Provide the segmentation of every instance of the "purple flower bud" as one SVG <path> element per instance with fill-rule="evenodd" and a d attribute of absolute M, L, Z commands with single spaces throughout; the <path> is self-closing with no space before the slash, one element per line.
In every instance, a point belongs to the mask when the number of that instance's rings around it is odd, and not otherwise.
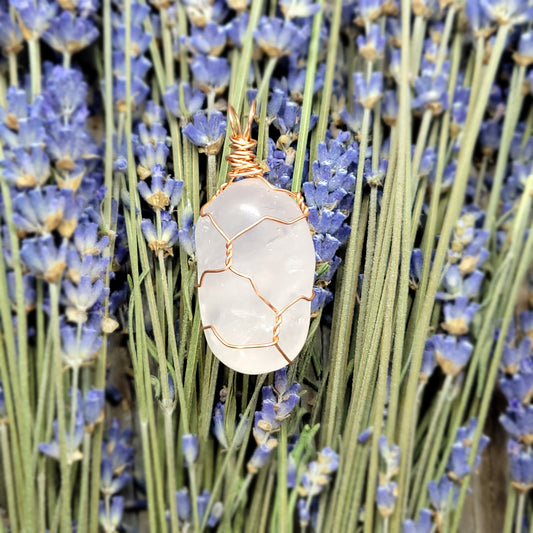
<path fill-rule="evenodd" d="M 185 465 L 188 467 L 192 466 L 196 461 L 198 457 L 198 436 L 194 434 L 185 434 L 182 438 L 182 450 L 185 460 Z"/>
<path fill-rule="evenodd" d="M 189 495 L 188 490 L 185 488 L 176 491 L 176 505 L 178 516 L 181 521 L 186 522 L 190 520 L 192 513 L 191 501 Z"/>
<path fill-rule="evenodd" d="M 82 407 L 85 424 L 89 426 L 95 424 L 99 419 L 102 413 L 105 399 L 103 390 L 95 389 L 90 389 L 87 393 Z"/>
<path fill-rule="evenodd" d="M 384 485 L 379 485 L 376 489 L 376 502 L 379 513 L 385 518 L 390 517 L 394 511 L 396 501 L 398 492 L 397 483 L 391 482 Z"/>
<path fill-rule="evenodd" d="M 419 517 L 416 523 L 411 520 L 405 520 L 403 523 L 403 533 L 431 533 L 434 528 L 434 524 L 432 521 L 432 512 L 427 509 L 421 509 Z"/>
<path fill-rule="evenodd" d="M 273 449 L 276 447 L 277 443 L 274 439 L 270 439 L 267 443 L 259 445 L 255 450 L 250 460 L 248 461 L 247 466 L 248 471 L 252 474 L 256 474 L 260 468 L 262 468 L 266 463 Z"/>
<path fill-rule="evenodd" d="M 183 134 L 194 144 L 199 147 L 199 151 L 208 154 L 217 154 L 221 149 L 226 129 L 226 121 L 221 112 L 213 111 L 209 118 L 201 112 L 194 115 L 193 122 L 186 125 L 183 129 Z"/>
<path fill-rule="evenodd" d="M 454 509 L 457 503 L 459 492 L 458 488 L 449 480 L 447 476 L 443 476 L 437 484 L 435 481 L 428 482 L 428 492 L 431 503 L 435 510 L 443 513 L 449 510 Z M 451 492 L 453 494 L 452 499 L 451 508 L 448 509 L 448 501 Z"/>

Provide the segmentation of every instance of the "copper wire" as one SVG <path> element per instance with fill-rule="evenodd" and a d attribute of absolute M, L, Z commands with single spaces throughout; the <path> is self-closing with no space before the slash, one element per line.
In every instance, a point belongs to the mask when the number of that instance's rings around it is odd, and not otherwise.
<path fill-rule="evenodd" d="M 247 124 L 243 131 L 237 114 L 232 106 L 228 105 L 228 114 L 233 133 L 230 137 L 230 145 L 233 151 L 226 158 L 232 168 L 228 174 L 229 180 L 220 187 L 215 194 L 200 210 L 200 217 L 206 217 L 225 241 L 226 254 L 224 267 L 219 269 L 205 270 L 201 273 L 199 282 L 196 287 L 201 288 L 206 275 L 220 273 L 228 271 L 249 281 L 254 292 L 275 314 L 272 336 L 272 341 L 267 343 L 244 345 L 228 343 L 216 329 L 214 325 L 203 326 L 204 331 L 210 329 L 218 340 L 228 348 L 237 349 L 246 349 L 275 347 L 290 365 L 291 361 L 279 345 L 279 336 L 284 314 L 288 309 L 301 300 L 311 301 L 314 296 L 314 292 L 309 296 L 299 295 L 279 310 L 260 292 L 252 277 L 236 270 L 233 266 L 233 242 L 238 238 L 265 221 L 268 220 L 285 225 L 291 225 L 308 217 L 309 211 L 301 194 L 277 188 L 264 179 L 262 168 L 259 164 L 253 151 L 257 144 L 255 140 L 251 139 L 251 130 L 257 104 L 253 101 L 251 106 Z M 204 211 L 209 204 L 231 184 L 236 177 L 246 177 L 259 179 L 268 186 L 273 193 L 286 193 L 296 200 L 302 214 L 289 221 L 285 221 L 271 216 L 264 216 L 251 224 L 231 237 L 227 235 L 216 221 L 213 215 Z"/>
<path fill-rule="evenodd" d="M 251 105 L 247 125 L 243 131 L 238 116 L 233 106 L 228 105 L 228 114 L 233 133 L 230 136 L 230 145 L 232 152 L 226 158 L 231 168 L 228 174 L 228 184 L 238 177 L 263 177 L 263 171 L 253 152 L 258 142 L 251 138 L 251 131 L 256 108 L 256 103 L 254 99 Z"/>

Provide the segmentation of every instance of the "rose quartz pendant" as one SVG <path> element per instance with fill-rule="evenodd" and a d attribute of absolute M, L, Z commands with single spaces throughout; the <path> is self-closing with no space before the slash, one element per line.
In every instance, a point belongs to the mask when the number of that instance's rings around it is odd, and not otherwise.
<path fill-rule="evenodd" d="M 263 178 L 255 177 L 231 183 L 202 208 L 195 230 L 196 250 L 198 265 L 198 295 L 202 322 L 208 344 L 215 355 L 228 367 L 246 374 L 258 374 L 278 370 L 294 360 L 303 346 L 308 332 L 315 266 L 315 253 L 303 203 L 295 201 L 296 195 L 273 187 Z"/>

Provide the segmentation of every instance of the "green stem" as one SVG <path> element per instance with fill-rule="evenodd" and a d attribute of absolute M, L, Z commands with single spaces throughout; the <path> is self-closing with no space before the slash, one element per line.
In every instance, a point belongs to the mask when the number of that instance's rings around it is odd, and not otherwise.
<path fill-rule="evenodd" d="M 279 57 L 270 57 L 263 72 L 263 76 L 261 82 L 257 95 L 257 102 L 260 108 L 260 117 L 258 139 L 256 152 L 258 159 L 262 159 L 268 144 L 266 122 L 266 118 L 268 99 L 268 91 L 271 78 Z M 221 179 L 223 174 L 223 163 L 222 161 L 220 172 L 219 183 L 222 183 Z"/>
<path fill-rule="evenodd" d="M 292 192 L 300 192 L 308 138 L 312 107 L 317 62 L 321 32 L 322 17 L 323 13 L 322 4 L 323 0 L 318 0 L 319 10 L 314 16 L 308 54 L 303 98 L 297 147 L 293 173 L 292 186 Z M 323 114 L 328 116 L 328 112 L 324 111 Z"/>
<path fill-rule="evenodd" d="M 515 522 L 515 533 L 521 533 L 523 529 L 523 524 L 524 514 L 526 499 L 526 492 L 520 492 L 518 498 L 518 503 Z M 531 520 L 531 516 L 529 516 L 527 521 Z"/>
<path fill-rule="evenodd" d="M 505 515 L 503 529 L 503 533 L 512 533 L 512 527 L 515 515 L 516 499 L 517 493 L 515 489 L 511 486 L 508 491 L 506 504 L 505 511 Z"/>
<path fill-rule="evenodd" d="M 333 82 L 336 64 L 337 64 L 337 55 L 339 43 L 341 21 L 342 19 L 342 11 L 343 1 L 334 1 L 332 17 L 330 23 L 329 40 L 327 50 L 326 67 L 320 107 L 321 112 L 319 113 L 317 126 L 315 131 L 317 142 L 322 142 L 325 136 L 330 116 L 331 99 L 333 90 Z M 310 161 L 314 160 L 313 154 Z"/>
<path fill-rule="evenodd" d="M 171 531 L 178 531 L 178 523 L 177 506 L 175 505 L 176 481 L 176 469 L 174 452 L 175 448 L 175 439 L 172 420 L 172 408 L 163 406 L 164 427 L 165 437 L 165 448 L 167 463 L 167 486 L 170 514 Z M 193 512 L 196 507 L 195 503 L 196 499 L 192 498 Z"/>
<path fill-rule="evenodd" d="M 520 292 L 524 278 L 530 268 L 533 254 L 533 226 L 530 226 L 526 243 L 523 245 L 525 229 L 525 223 L 528 219 L 530 213 L 533 196 L 533 174 L 528 179 L 513 229 L 512 244 L 509 254 L 512 259 L 513 265 L 509 274 L 513 281 L 512 286 L 506 297 L 506 303 L 502 306 L 504 310 L 502 323 L 499 331 L 498 340 L 491 360 L 486 382 L 486 387 L 481 401 L 476 429 L 472 443 L 471 454 L 469 458 L 469 467 L 473 466 L 492 397 L 492 391 L 498 376 L 498 369 L 505 344 L 508 330 L 513 317 L 518 296 Z M 452 527 L 453 531 L 457 527 L 465 497 L 470 475 L 468 475 L 463 482 L 457 506 L 456 518 Z"/>
<path fill-rule="evenodd" d="M 442 410 L 449 395 L 451 387 L 453 383 L 453 375 L 447 375 L 438 397 L 437 403 L 432 413 L 429 428 L 423 440 L 424 444 L 421 455 L 417 462 L 415 479 L 410 492 L 412 498 L 411 515 L 415 510 L 414 504 L 421 499 L 428 478 L 428 472 L 430 465 L 428 461 L 431 451 L 440 444 L 435 438 L 436 431 L 442 417 Z M 418 505 L 415 509 L 419 509 Z"/>
<path fill-rule="evenodd" d="M 216 155 L 212 154 L 208 154 L 207 159 L 208 159 L 207 180 L 207 200 L 211 199 L 214 195 L 216 191 L 217 185 L 217 172 Z"/>
<path fill-rule="evenodd" d="M 63 384 L 63 365 L 60 336 L 59 331 L 59 297 L 60 287 L 58 283 L 54 283 L 49 285 L 51 308 L 51 325 L 53 337 L 55 368 L 56 405 L 59 439 L 61 483 L 61 533 L 70 533 L 72 528 L 70 497 L 71 493 L 70 474 L 70 467 L 68 463 L 68 454 L 71 450 L 67 448 L 66 429 L 65 402 Z"/>
<path fill-rule="evenodd" d="M 8 53 L 9 71 L 9 80 L 10 86 L 18 88 L 18 73 L 17 58 L 17 54 L 13 52 Z"/>
<path fill-rule="evenodd" d="M 420 315 L 420 319 L 415 330 L 411 358 L 410 372 L 405 392 L 405 408 L 402 413 L 401 427 L 413 427 L 413 407 L 418 381 L 418 375 L 422 360 L 426 335 L 437 290 L 440 283 L 442 269 L 447 252 L 451 234 L 463 204 L 464 193 L 467 185 L 471 159 L 480 125 L 483 117 L 492 84 L 505 44 L 509 26 L 500 26 L 494 44 L 490 60 L 485 73 L 485 79 L 480 88 L 475 105 L 470 110 L 467 120 L 468 127 L 459 154 L 456 175 L 433 263 L 432 270 Z M 405 506 L 405 501 L 412 459 L 411 452 L 407 450 L 410 437 L 408 432 L 401 432 L 399 444 L 402 452 L 398 482 L 399 498 L 391 526 L 398 529 L 402 517 L 401 513 Z"/>
<path fill-rule="evenodd" d="M 501 142 L 499 146 L 498 155 L 489 199 L 489 203 L 487 207 L 484 228 L 490 231 L 493 236 L 495 232 L 495 225 L 498 206 L 501 200 L 501 191 L 508 164 L 508 158 L 514 133 L 519 119 L 524 97 L 523 92 L 523 84 L 525 76 L 525 66 L 519 66 L 514 68 L 511 82 L 504 121 Z"/>
<path fill-rule="evenodd" d="M 198 485 L 196 477 L 195 467 L 194 465 L 190 465 L 187 470 L 188 470 L 189 479 L 192 505 L 193 520 L 194 528 L 195 533 L 198 533 L 200 530 L 200 521 L 198 511 L 197 501 L 198 495 Z"/>
<path fill-rule="evenodd" d="M 356 258 L 356 244 L 359 228 L 359 222 L 362 194 L 364 163 L 364 157 L 359 157 L 354 200 L 351 222 L 351 231 L 347 247 L 342 278 L 335 303 L 335 308 L 339 308 L 332 335 L 332 344 L 330 366 L 330 381 L 326 397 L 322 438 L 323 443 L 333 443 L 340 429 L 340 421 L 338 416 L 341 394 L 344 389 L 344 374 L 346 366 L 351 329 L 354 313 L 358 271 L 355 264 Z M 362 129 L 359 154 L 365 154 L 368 145 L 371 110 L 365 109 L 363 117 Z"/>
<path fill-rule="evenodd" d="M 37 37 L 32 39 L 28 40 L 28 44 L 30 68 L 31 84 L 32 99 L 36 99 L 34 98 L 41 93 L 41 70 L 40 47 L 40 42 Z"/>
<path fill-rule="evenodd" d="M 88 512 L 89 490 L 89 477 L 91 457 L 91 433 L 85 432 L 83 439 L 83 453 L 81 473 L 79 501 L 78 510 L 77 531 L 80 533 L 86 533 L 88 526 Z"/>
<path fill-rule="evenodd" d="M 16 509 L 17 507 L 15 499 L 17 493 L 15 487 L 13 476 L 11 453 L 6 423 L 0 420 L 0 454 L 2 458 L 3 473 L 2 475 L 7 494 L 8 512 L 8 516 L 10 528 L 13 531 L 18 531 L 18 514 Z"/>
<path fill-rule="evenodd" d="M 282 533 L 287 533 L 289 530 L 289 526 L 290 518 L 288 512 L 288 505 L 287 488 L 285 480 L 287 479 L 287 427 L 285 423 L 281 426 L 277 457 L 278 459 L 278 469 L 277 474 L 278 478 L 277 489 L 278 515 L 278 524 L 276 530 Z"/>

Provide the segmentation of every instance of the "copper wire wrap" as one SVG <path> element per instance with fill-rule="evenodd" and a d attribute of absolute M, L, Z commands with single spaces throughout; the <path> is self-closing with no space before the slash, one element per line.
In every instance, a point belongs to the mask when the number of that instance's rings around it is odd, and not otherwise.
<path fill-rule="evenodd" d="M 301 194 L 274 187 L 263 176 L 263 170 L 257 160 L 254 152 L 257 142 L 251 138 L 251 131 L 256 109 L 256 102 L 252 101 L 246 128 L 242 129 L 239 118 L 233 107 L 228 105 L 228 114 L 232 132 L 230 136 L 230 144 L 232 151 L 226 158 L 231 167 L 228 177 L 228 181 L 222 185 L 211 199 L 200 209 L 200 217 L 206 217 L 225 241 L 226 245 L 225 265 L 222 269 L 205 270 L 201 273 L 199 282 L 196 287 L 201 288 L 206 275 L 220 273 L 228 271 L 249 281 L 254 292 L 274 313 L 274 320 L 272 332 L 272 341 L 267 343 L 246 345 L 234 344 L 226 341 L 216 329 L 214 325 L 208 325 L 201 328 L 205 330 L 210 329 L 218 340 L 228 348 L 237 349 L 246 349 L 275 347 L 286 361 L 290 364 L 291 360 L 284 352 L 279 345 L 279 335 L 283 319 L 283 315 L 288 309 L 301 300 L 311 301 L 314 296 L 314 292 L 309 296 L 301 295 L 296 297 L 282 308 L 278 309 L 264 296 L 260 292 L 252 277 L 236 270 L 232 265 L 234 241 L 266 220 L 285 225 L 291 225 L 308 217 L 309 211 Z M 232 236 L 228 236 L 216 221 L 213 215 L 205 212 L 206 207 L 227 188 L 237 177 L 244 177 L 258 179 L 267 185 L 273 194 L 287 194 L 296 200 L 302 214 L 289 221 L 285 221 L 271 216 L 264 216 Z"/>

